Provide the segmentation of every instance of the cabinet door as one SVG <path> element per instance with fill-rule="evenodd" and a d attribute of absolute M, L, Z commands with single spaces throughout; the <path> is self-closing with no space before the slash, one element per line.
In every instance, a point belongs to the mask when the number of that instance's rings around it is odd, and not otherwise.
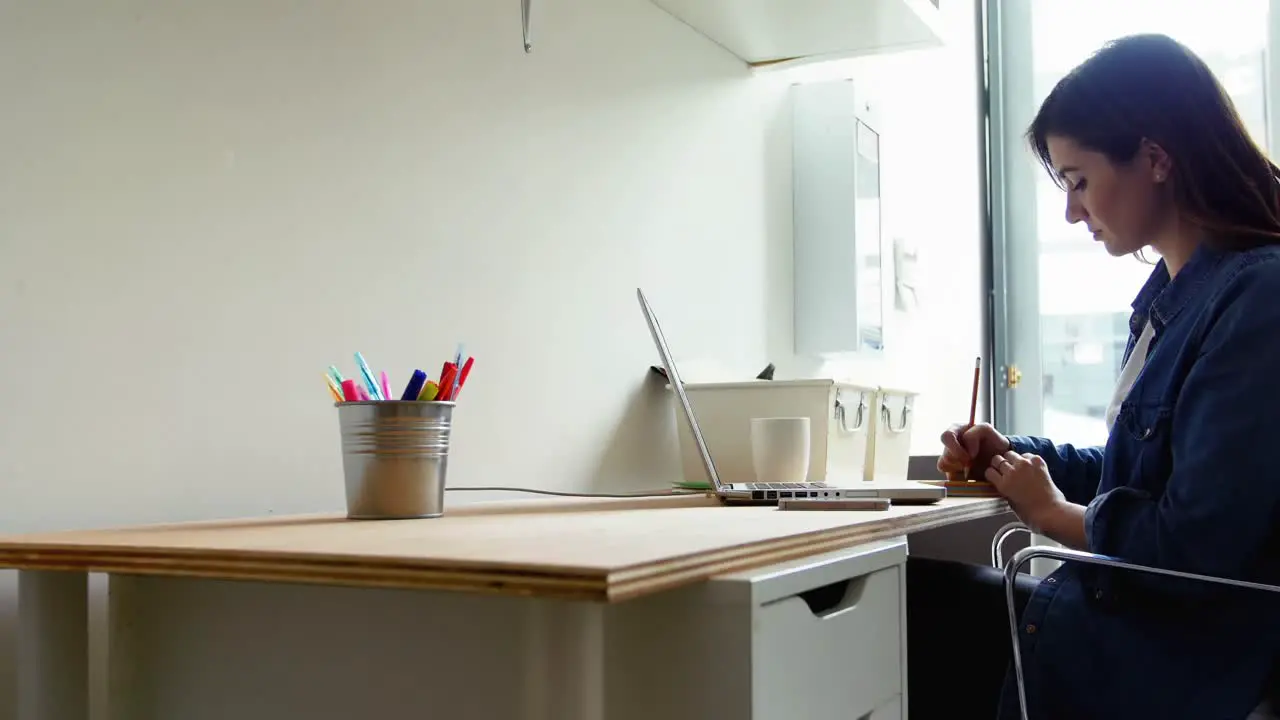
<path fill-rule="evenodd" d="M 861 352 L 877 352 L 882 349 L 883 301 L 881 234 L 880 143 L 869 104 L 859 100 L 851 79 L 796 84 L 792 87 L 793 133 L 793 240 L 795 323 L 795 347 L 797 354 L 809 357 Z"/>

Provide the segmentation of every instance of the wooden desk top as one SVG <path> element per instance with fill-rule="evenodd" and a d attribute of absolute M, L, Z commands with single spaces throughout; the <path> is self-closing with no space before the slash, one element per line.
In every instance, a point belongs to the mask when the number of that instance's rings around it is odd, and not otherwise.
<path fill-rule="evenodd" d="M 950 498 L 931 506 L 897 506 L 887 511 L 835 512 L 788 512 L 769 507 L 727 507 L 704 495 L 637 499 L 568 499 L 478 503 L 457 507 L 438 519 L 393 521 L 352 521 L 340 516 L 306 516 L 232 520 L 0 537 L 0 568 L 64 570 L 365 586 L 426 588 L 606 601 L 619 601 L 734 572 L 1004 512 L 1008 505 L 1000 498 Z"/>

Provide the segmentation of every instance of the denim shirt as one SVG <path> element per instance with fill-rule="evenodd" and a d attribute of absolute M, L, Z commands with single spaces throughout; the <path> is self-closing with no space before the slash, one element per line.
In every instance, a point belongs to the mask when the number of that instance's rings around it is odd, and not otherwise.
<path fill-rule="evenodd" d="M 1084 506 L 1088 550 L 1145 565 L 1280 584 L 1280 337 L 1280 246 L 1235 253 L 1200 247 L 1172 281 L 1162 260 L 1134 301 L 1126 359 L 1146 321 L 1155 329 L 1145 364 L 1121 407 L 1105 448 L 1078 448 L 1028 436 L 1010 437 L 1015 451 L 1040 454 L 1067 500 Z M 1280 647 L 1280 596 L 1067 562 L 1039 584 L 1020 621 L 1030 718 L 1206 720 L 1244 719 L 1265 695 Z M 1006 679 L 999 718 L 1019 717 L 1012 671 Z"/>

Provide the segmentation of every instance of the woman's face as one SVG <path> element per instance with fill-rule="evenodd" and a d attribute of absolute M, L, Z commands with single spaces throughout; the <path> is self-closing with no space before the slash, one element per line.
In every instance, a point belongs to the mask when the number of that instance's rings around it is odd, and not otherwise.
<path fill-rule="evenodd" d="M 1166 190 L 1170 164 L 1168 156 L 1156 146 L 1145 143 L 1133 160 L 1120 164 L 1114 163 L 1101 153 L 1083 148 L 1070 138 L 1050 135 L 1046 140 L 1053 167 L 1062 179 L 1067 190 L 1066 220 L 1072 224 L 1084 222 L 1096 241 L 1101 241 L 1112 256 L 1131 254 L 1156 241 L 1163 230 L 1168 228 L 1174 216 L 1172 203 Z"/>

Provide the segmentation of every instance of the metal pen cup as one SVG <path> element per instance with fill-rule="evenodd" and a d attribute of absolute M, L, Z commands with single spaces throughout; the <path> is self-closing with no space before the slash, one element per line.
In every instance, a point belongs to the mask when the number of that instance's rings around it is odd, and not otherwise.
<path fill-rule="evenodd" d="M 338 403 L 348 519 L 398 519 L 439 517 L 443 515 L 451 424 L 455 402 L 417 401 L 368 401 Z"/>

